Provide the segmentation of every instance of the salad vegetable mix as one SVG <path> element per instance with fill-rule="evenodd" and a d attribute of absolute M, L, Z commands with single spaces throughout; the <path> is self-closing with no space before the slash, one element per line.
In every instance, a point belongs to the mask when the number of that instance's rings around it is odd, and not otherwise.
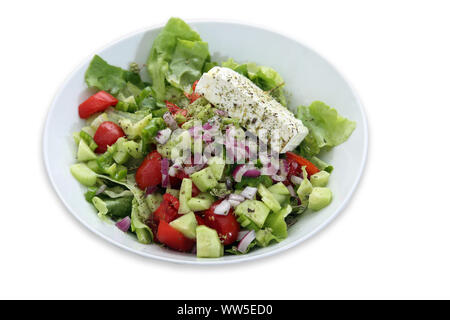
<path fill-rule="evenodd" d="M 289 111 L 282 77 L 272 68 L 251 63 L 239 64 L 232 59 L 219 63 L 211 60 L 208 44 L 181 19 L 171 18 L 154 41 L 145 68 L 134 63 L 126 70 L 109 64 L 99 56 L 94 56 L 85 74 L 86 85 L 98 91 L 78 106 L 79 117 L 87 121 L 81 131 L 73 135 L 77 146 L 76 163 L 69 168 L 73 176 L 86 187 L 85 199 L 97 209 L 99 218 L 114 223 L 120 230 L 134 234 L 139 242 L 145 244 L 156 243 L 178 251 L 191 253 L 203 258 L 216 258 L 229 254 L 245 254 L 258 247 L 264 247 L 288 237 L 289 228 L 307 209 L 317 211 L 327 206 L 332 200 L 332 192 L 327 186 L 333 170 L 332 166 L 320 159 L 320 154 L 346 141 L 356 127 L 355 123 L 339 115 L 336 110 L 319 101 L 297 108 L 296 115 Z"/>

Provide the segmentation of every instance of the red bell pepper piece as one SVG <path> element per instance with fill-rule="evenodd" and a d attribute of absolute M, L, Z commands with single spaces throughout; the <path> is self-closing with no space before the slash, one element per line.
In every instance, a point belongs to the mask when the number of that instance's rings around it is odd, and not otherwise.
<path fill-rule="evenodd" d="M 99 91 L 80 104 L 78 109 L 80 118 L 86 119 L 93 114 L 99 112 L 103 111 L 111 106 L 115 106 L 118 102 L 118 101 L 115 97 L 104 91 Z"/>

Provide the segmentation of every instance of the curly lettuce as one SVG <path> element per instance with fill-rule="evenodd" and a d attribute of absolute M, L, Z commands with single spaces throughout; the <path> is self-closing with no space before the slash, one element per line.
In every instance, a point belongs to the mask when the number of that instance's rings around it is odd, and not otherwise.
<path fill-rule="evenodd" d="M 166 97 L 166 82 L 182 91 L 190 92 L 192 83 L 200 77 L 205 64 L 210 57 L 207 43 L 202 41 L 198 33 L 190 28 L 184 21 L 178 18 L 170 18 L 166 25 L 158 35 L 153 43 L 147 62 L 147 69 L 152 80 L 152 87 L 156 94 L 157 100 L 164 100 Z"/>
<path fill-rule="evenodd" d="M 284 81 L 282 77 L 273 69 L 269 67 L 265 66 L 260 66 L 254 63 L 249 63 L 239 64 L 231 58 L 221 64 L 223 65 L 221 66 L 229 68 L 243 75 L 248 78 L 259 87 L 263 90 L 269 92 L 272 97 L 285 106 L 287 105 L 287 101 L 282 88 Z"/>
<path fill-rule="evenodd" d="M 339 115 L 336 109 L 330 107 L 324 103 L 319 101 L 314 101 L 309 107 L 303 106 L 298 106 L 297 118 L 301 120 L 305 126 L 309 129 L 309 133 L 301 143 L 299 149 L 301 155 L 310 158 L 318 154 L 322 150 L 328 150 L 346 141 L 352 133 L 356 127 L 356 123 Z"/>
<path fill-rule="evenodd" d="M 85 75 L 85 81 L 88 86 L 97 88 L 99 90 L 103 90 L 115 95 L 117 94 L 126 87 L 127 83 L 130 83 L 142 89 L 145 85 L 138 74 L 109 64 L 99 56 L 95 55 L 91 61 Z"/>

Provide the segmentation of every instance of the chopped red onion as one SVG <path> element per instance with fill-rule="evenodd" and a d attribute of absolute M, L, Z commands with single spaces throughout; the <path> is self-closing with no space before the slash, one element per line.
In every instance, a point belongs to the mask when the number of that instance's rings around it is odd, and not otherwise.
<path fill-rule="evenodd" d="M 239 241 L 243 239 L 249 232 L 248 230 L 242 230 L 240 231 L 239 231 L 236 241 Z"/>
<path fill-rule="evenodd" d="M 287 161 L 283 159 L 283 160 L 279 161 L 281 162 L 280 165 L 280 175 L 283 176 L 287 176 L 289 171 L 289 166 Z"/>
<path fill-rule="evenodd" d="M 229 209 L 230 211 L 231 206 L 230 202 L 227 200 L 223 200 L 214 210 L 214 214 L 223 215 L 228 215 Z"/>
<path fill-rule="evenodd" d="M 303 179 L 301 177 L 295 176 L 294 175 L 290 177 L 292 178 L 290 179 L 292 183 L 298 185 L 302 183 Z"/>
<path fill-rule="evenodd" d="M 230 194 L 229 196 L 229 200 L 237 201 L 242 202 L 246 199 L 244 197 L 243 195 L 235 194 Z"/>
<path fill-rule="evenodd" d="M 271 176 L 272 180 L 273 180 L 277 182 L 282 182 L 286 180 L 286 177 L 278 175 L 273 175 Z"/>
<path fill-rule="evenodd" d="M 147 196 L 154 193 L 157 189 L 157 186 L 148 186 L 145 191 L 145 196 Z"/>
<path fill-rule="evenodd" d="M 199 164 L 201 165 L 196 165 L 189 167 L 184 167 L 184 172 L 189 175 L 190 175 L 204 168 L 205 166 L 205 164 Z"/>
<path fill-rule="evenodd" d="M 166 112 L 163 116 L 163 118 L 165 122 L 170 129 L 174 131 L 174 130 L 178 129 L 178 125 L 174 118 L 173 117 L 170 112 Z"/>
<path fill-rule="evenodd" d="M 107 186 L 103 184 L 103 185 L 100 186 L 96 192 L 95 195 L 98 195 L 102 193 L 106 190 Z"/>
<path fill-rule="evenodd" d="M 215 113 L 220 116 L 224 116 L 223 117 L 227 116 L 227 113 L 224 111 L 219 109 L 215 109 Z"/>
<path fill-rule="evenodd" d="M 161 182 L 162 187 L 167 188 L 169 185 L 169 161 L 167 158 L 163 158 L 161 162 L 162 184 Z"/>
<path fill-rule="evenodd" d="M 257 188 L 253 187 L 247 186 L 241 193 L 240 195 L 249 200 L 254 199 L 255 196 L 257 191 Z"/>
<path fill-rule="evenodd" d="M 169 169 L 168 174 L 169 176 L 174 177 L 175 177 L 176 173 L 177 173 L 177 169 L 173 166 L 172 165 Z"/>
<path fill-rule="evenodd" d="M 249 169 L 249 170 L 245 172 L 243 176 L 248 177 L 259 177 L 261 175 L 261 171 L 257 169 Z"/>
<path fill-rule="evenodd" d="M 291 196 L 293 197 L 297 197 L 297 194 L 296 194 L 294 189 L 292 185 L 288 185 L 287 188 L 288 189 Z"/>
<path fill-rule="evenodd" d="M 213 128 L 213 126 L 208 122 L 207 122 L 201 127 L 205 130 L 209 130 Z"/>
<path fill-rule="evenodd" d="M 129 230 L 131 224 L 131 220 L 129 216 L 126 216 L 126 217 L 122 219 L 115 224 L 121 231 L 126 232 Z"/>
<path fill-rule="evenodd" d="M 164 145 L 169 139 L 171 135 L 172 131 L 170 128 L 166 128 L 166 129 L 159 131 L 155 138 L 156 141 L 160 144 Z"/>
<path fill-rule="evenodd" d="M 266 167 L 265 165 L 262 169 L 262 174 L 265 175 L 274 175 L 276 174 L 278 170 L 272 163 L 268 163 Z"/>
<path fill-rule="evenodd" d="M 237 250 L 242 253 L 244 253 L 247 251 L 248 247 L 251 243 L 256 237 L 256 234 L 254 230 L 251 230 L 242 238 L 237 247 Z"/>
<path fill-rule="evenodd" d="M 236 167 L 232 174 L 233 177 L 236 182 L 240 182 L 241 181 L 243 176 L 247 176 L 246 175 L 249 171 L 249 176 L 252 177 L 256 177 L 260 175 L 261 173 L 259 170 L 255 169 L 256 168 L 252 165 L 246 165 L 242 164 L 237 166 Z"/>

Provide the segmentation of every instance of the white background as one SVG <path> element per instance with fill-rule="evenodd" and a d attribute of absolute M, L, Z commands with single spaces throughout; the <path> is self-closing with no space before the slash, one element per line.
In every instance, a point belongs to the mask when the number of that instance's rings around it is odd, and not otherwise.
<path fill-rule="evenodd" d="M 450 298 L 449 144 L 450 136 L 450 9 L 445 1 L 213 1 L 3 1 L 0 5 L 0 47 L 1 129 L 3 134 L 1 152 L 0 298 L 140 298 L 153 299 L 250 298 L 254 299 L 345 298 Z M 234 19 L 266 26 L 297 38 L 321 53 L 342 71 L 358 91 L 366 108 L 370 129 L 369 157 L 364 176 L 351 202 L 338 218 L 316 236 L 287 252 L 250 263 L 212 267 L 186 266 L 154 261 L 129 253 L 106 242 L 83 227 L 61 204 L 48 181 L 42 159 L 42 129 L 51 99 L 64 79 L 81 61 L 106 44 L 126 34 L 167 20 L 172 15 L 186 19 L 205 18 Z"/>

